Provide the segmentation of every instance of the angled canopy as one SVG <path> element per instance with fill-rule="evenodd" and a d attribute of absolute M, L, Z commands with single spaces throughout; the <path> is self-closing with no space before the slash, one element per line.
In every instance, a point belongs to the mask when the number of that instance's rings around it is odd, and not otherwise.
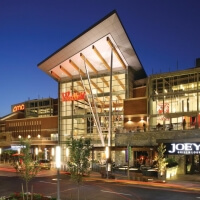
<path fill-rule="evenodd" d="M 113 50 L 113 71 L 123 70 L 130 67 L 135 71 L 139 78 L 135 77 L 135 80 L 146 77 L 146 74 L 142 66 L 130 41 L 115 10 L 108 15 L 100 21 L 80 35 L 51 55 L 43 61 L 38 64 L 38 67 L 46 73 L 53 78 L 58 81 L 63 81 L 74 78 L 79 77 L 79 74 L 84 77 L 86 73 L 85 70 L 85 65 L 89 66 L 88 67 L 89 75 L 104 73 L 110 71 L 111 54 L 111 50 Z M 123 87 L 124 87 L 119 81 L 118 77 L 114 76 L 115 80 Z M 101 80 L 106 84 L 106 80 Z"/>

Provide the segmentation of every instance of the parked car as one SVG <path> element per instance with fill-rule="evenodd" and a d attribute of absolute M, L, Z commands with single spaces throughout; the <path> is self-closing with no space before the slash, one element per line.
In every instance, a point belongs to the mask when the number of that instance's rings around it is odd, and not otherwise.
<path fill-rule="evenodd" d="M 51 164 L 49 160 L 41 159 L 43 160 L 39 160 L 38 162 L 42 170 L 43 169 L 49 169 L 50 171 L 51 165 Z"/>

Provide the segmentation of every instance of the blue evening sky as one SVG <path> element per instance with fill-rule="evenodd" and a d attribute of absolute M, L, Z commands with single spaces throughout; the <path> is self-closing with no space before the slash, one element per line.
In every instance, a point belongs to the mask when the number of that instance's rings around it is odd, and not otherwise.
<path fill-rule="evenodd" d="M 1 92 L 0 97 L 0 117 L 7 115 L 11 112 L 11 105 L 32 99 L 52 97 L 57 99 L 57 83 L 43 72 L 37 68 L 37 64 L 68 42 L 91 26 L 113 10 L 116 10 L 136 51 L 147 74 L 166 72 L 178 69 L 184 69 L 194 67 L 196 58 L 200 57 L 200 0 L 72 0 L 0 0 L 0 88 Z"/>

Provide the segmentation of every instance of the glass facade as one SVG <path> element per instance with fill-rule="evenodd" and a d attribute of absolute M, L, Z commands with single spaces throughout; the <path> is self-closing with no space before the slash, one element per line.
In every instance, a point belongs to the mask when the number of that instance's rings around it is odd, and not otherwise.
<path fill-rule="evenodd" d="M 90 78 L 90 80 L 86 79 L 86 78 L 81 81 L 80 79 L 76 80 L 72 80 L 65 82 L 60 83 L 60 95 L 61 99 L 60 104 L 60 130 L 61 144 L 66 142 L 70 138 L 75 138 L 79 137 L 90 138 L 92 139 L 92 145 L 95 147 L 103 147 L 100 139 L 99 134 L 98 128 L 95 121 L 99 121 L 101 131 L 106 145 L 108 144 L 109 120 L 110 96 L 110 73 L 108 72 L 107 74 L 103 74 Z M 126 97 L 127 94 L 126 89 L 126 70 L 112 74 L 112 110 L 111 141 L 112 145 L 114 145 L 115 130 L 118 128 L 123 127 L 123 101 Z M 75 93 L 81 93 L 86 92 L 85 98 L 81 100 L 71 101 L 62 101 L 62 93 L 70 92 L 71 95 Z M 99 152 L 96 152 L 96 156 L 99 157 Z M 65 144 L 63 144 L 63 148 L 65 148 Z"/>
<path fill-rule="evenodd" d="M 56 115 L 58 114 L 57 111 L 57 103 L 55 103 L 55 100 L 51 98 L 47 99 L 40 99 L 32 100 L 25 102 L 25 114 L 27 118 L 30 117 L 44 117 Z"/>
<path fill-rule="evenodd" d="M 192 69 L 194 70 L 180 71 L 175 73 L 171 73 L 164 75 L 160 74 L 151 76 L 149 79 L 150 86 L 149 89 L 149 123 L 153 129 L 159 124 L 165 129 L 169 128 L 169 125 L 172 124 L 174 129 L 178 130 L 183 128 L 183 120 L 186 119 L 186 126 L 188 129 L 198 127 L 199 125 L 199 111 L 200 107 L 199 100 L 199 90 L 200 86 L 199 79 L 199 68 Z"/>

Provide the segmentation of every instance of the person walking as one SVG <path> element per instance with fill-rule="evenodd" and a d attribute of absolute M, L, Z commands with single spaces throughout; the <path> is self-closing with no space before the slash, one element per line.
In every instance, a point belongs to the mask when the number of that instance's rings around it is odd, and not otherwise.
<path fill-rule="evenodd" d="M 146 131 L 146 125 L 147 124 L 143 123 L 143 129 L 145 133 Z"/>
<path fill-rule="evenodd" d="M 186 122 L 185 118 L 184 120 L 183 118 L 183 124 L 182 122 L 183 128 L 183 130 L 185 130 Z"/>

